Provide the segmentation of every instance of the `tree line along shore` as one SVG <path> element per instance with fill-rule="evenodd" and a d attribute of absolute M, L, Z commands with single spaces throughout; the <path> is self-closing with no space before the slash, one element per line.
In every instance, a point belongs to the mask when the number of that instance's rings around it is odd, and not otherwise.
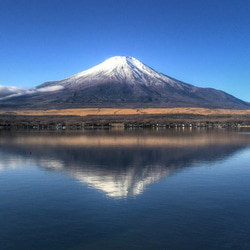
<path fill-rule="evenodd" d="M 28 115 L 22 115 L 0 114 L 0 129 L 23 129 L 56 130 L 68 130 L 108 128 L 185 128 L 208 127 L 230 128 L 231 127 L 250 127 L 250 114 L 241 115 L 234 114 L 230 115 L 228 114 L 216 115 L 182 114 L 177 114 L 133 115 L 89 115 L 85 116 L 67 115 L 66 116 L 60 115 L 48 115 L 42 116 Z"/>

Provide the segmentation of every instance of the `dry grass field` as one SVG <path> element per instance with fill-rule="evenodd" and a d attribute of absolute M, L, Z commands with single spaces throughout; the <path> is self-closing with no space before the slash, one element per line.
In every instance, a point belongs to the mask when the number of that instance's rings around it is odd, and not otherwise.
<path fill-rule="evenodd" d="M 211 109 L 199 108 L 133 108 L 126 108 L 122 109 L 116 108 L 88 108 L 76 109 L 61 109 L 39 110 L 0 110 L 0 127 L 31 127 L 39 125 L 49 126 L 52 124 L 58 124 L 62 123 L 67 125 L 67 127 L 74 126 L 79 127 L 83 122 L 87 126 L 93 125 L 98 126 L 106 126 L 109 124 L 121 124 L 131 126 L 129 125 L 152 127 L 158 124 L 170 127 L 182 125 L 188 126 L 191 124 L 194 126 L 219 126 L 227 127 L 234 126 L 250 126 L 250 110 Z"/>
<path fill-rule="evenodd" d="M 82 117 L 89 116 L 121 116 L 126 115 L 124 116 L 131 115 L 160 115 L 183 114 L 211 116 L 212 115 L 250 115 L 250 110 L 239 110 L 217 109 L 193 108 L 158 108 L 136 109 L 132 109 L 124 108 L 126 109 L 110 108 L 85 108 L 83 109 L 60 109 L 40 110 L 36 110 L 4 111 L 0 111 L 0 115 L 6 115 L 29 116 L 78 116 Z"/>

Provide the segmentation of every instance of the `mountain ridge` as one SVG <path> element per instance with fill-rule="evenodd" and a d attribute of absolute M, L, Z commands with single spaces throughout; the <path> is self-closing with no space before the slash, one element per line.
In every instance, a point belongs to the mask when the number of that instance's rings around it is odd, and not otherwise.
<path fill-rule="evenodd" d="M 250 108 L 250 104 L 239 99 L 222 91 L 211 88 L 200 88 L 195 86 L 178 80 L 168 76 L 155 70 L 132 57 L 126 57 L 116 56 L 110 58 L 98 65 L 62 80 L 46 82 L 30 90 L 30 93 L 1 100 L 0 103 L 18 105 L 22 107 L 42 108 L 72 108 L 95 107 L 128 107 L 132 108 L 151 107 L 167 108 L 180 107 L 193 107 L 216 108 L 239 109 L 245 109 Z"/>

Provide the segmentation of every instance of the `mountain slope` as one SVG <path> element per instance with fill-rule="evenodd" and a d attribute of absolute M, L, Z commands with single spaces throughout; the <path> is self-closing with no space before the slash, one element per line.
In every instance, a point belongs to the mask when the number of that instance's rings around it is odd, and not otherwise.
<path fill-rule="evenodd" d="M 29 94 L 23 95 L 2 100 L 1 102 L 36 108 L 53 108 L 88 107 L 182 107 L 195 107 L 218 108 L 249 108 L 250 104 L 236 98 L 222 91 L 209 88 L 199 88 L 194 86 L 177 80 L 154 70 L 132 57 L 125 57 L 115 56 L 92 68 L 60 81 L 46 82 L 31 90 Z"/>

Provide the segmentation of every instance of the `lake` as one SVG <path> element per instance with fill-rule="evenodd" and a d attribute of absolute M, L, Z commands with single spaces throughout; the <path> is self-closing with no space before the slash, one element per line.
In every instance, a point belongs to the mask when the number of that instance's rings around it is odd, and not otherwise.
<path fill-rule="evenodd" d="M 250 249 L 250 129 L 186 129 L 146 130 L 93 130 L 71 131 L 0 131 L 0 249 Z"/>

